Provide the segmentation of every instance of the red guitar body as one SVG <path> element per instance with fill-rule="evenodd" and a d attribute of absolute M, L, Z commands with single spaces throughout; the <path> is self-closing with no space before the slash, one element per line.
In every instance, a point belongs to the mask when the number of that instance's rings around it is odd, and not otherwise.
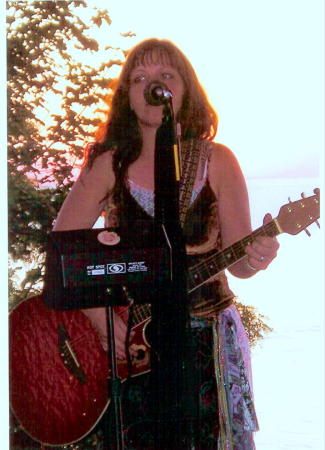
<path fill-rule="evenodd" d="M 10 405 L 17 420 L 28 435 L 45 445 L 64 445 L 78 441 L 90 432 L 100 419 L 108 406 L 110 393 L 108 387 L 109 370 L 107 356 L 89 319 L 80 311 L 57 311 L 49 309 L 43 304 L 42 297 L 38 296 L 24 301 L 10 313 L 9 320 L 10 368 Z M 136 349 L 142 350 L 141 357 L 133 361 L 132 376 L 148 371 L 149 354 L 148 347 L 143 340 L 143 323 L 137 326 L 131 344 Z M 126 360 L 118 363 L 118 376 L 123 380 L 128 376 Z"/>
<path fill-rule="evenodd" d="M 109 402 L 110 393 L 108 389 L 109 368 L 106 354 L 103 349 L 98 336 L 87 317 L 80 311 L 57 311 L 46 309 L 40 295 L 22 303 L 9 315 L 10 373 L 10 399 L 11 407 L 19 423 L 32 438 L 48 445 L 63 445 L 75 442 L 87 434 L 96 424 L 103 414 Z M 216 252 L 188 269 L 188 293 L 192 292 L 218 273 L 246 255 L 246 244 L 253 242 L 257 236 L 275 236 L 283 232 L 296 235 L 319 218 L 320 190 L 315 188 L 314 195 L 282 206 L 277 218 L 220 252 Z M 150 312 L 142 306 L 138 311 L 140 320 L 135 321 L 134 334 L 128 346 L 137 351 L 137 356 L 133 358 L 131 370 L 129 375 L 126 361 L 118 362 L 118 374 L 121 380 L 149 371 L 149 346 L 144 334 L 150 319 Z"/>

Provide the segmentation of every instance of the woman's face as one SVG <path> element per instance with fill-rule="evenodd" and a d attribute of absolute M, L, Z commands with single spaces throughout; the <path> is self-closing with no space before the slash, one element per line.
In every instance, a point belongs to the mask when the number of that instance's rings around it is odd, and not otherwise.
<path fill-rule="evenodd" d="M 161 62 L 154 63 L 150 63 L 136 66 L 130 73 L 129 98 L 130 105 L 137 117 L 140 126 L 157 128 L 162 124 L 163 105 L 155 106 L 148 104 L 144 97 L 144 91 L 148 84 L 154 81 L 163 83 L 173 93 L 173 109 L 176 117 L 182 105 L 185 88 L 184 83 L 178 71 L 174 68 Z"/>

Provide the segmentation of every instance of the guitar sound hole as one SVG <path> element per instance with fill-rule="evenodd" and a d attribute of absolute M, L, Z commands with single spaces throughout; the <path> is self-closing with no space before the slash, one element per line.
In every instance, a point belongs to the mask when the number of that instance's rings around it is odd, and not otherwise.
<path fill-rule="evenodd" d="M 138 350 L 137 354 L 136 359 L 139 360 L 139 361 L 144 359 L 145 357 L 145 351 L 141 349 L 139 350 Z"/>
<path fill-rule="evenodd" d="M 152 322 L 150 319 L 146 324 L 143 329 L 143 339 L 145 343 L 148 347 L 152 347 L 153 339 L 153 331 Z"/>

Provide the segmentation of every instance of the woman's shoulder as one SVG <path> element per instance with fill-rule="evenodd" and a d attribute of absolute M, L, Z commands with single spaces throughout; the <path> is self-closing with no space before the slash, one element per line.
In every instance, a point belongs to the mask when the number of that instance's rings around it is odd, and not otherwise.
<path fill-rule="evenodd" d="M 225 157 L 229 156 L 234 155 L 233 151 L 230 148 L 223 144 L 218 142 L 210 141 L 209 144 L 210 152 L 216 156 L 221 157 L 221 156 Z"/>
<path fill-rule="evenodd" d="M 229 169 L 238 167 L 238 161 L 234 153 L 230 148 L 223 144 L 215 142 L 209 142 L 210 158 L 210 166 L 215 169 L 224 170 L 225 168 Z"/>
<path fill-rule="evenodd" d="M 237 159 L 233 151 L 228 147 L 220 143 L 211 142 L 210 147 L 210 154 L 208 175 L 211 185 L 216 191 L 220 191 L 222 186 L 236 186 L 243 177 L 241 168 Z"/>
<path fill-rule="evenodd" d="M 85 164 L 84 165 L 82 172 L 85 174 L 91 174 L 95 172 L 98 173 L 102 172 L 106 172 L 112 170 L 113 155 L 113 151 L 106 151 L 97 155 L 90 160 L 87 160 Z"/>
<path fill-rule="evenodd" d="M 112 152 L 107 151 L 100 154 L 94 158 L 91 164 L 87 163 L 84 166 L 81 171 L 78 181 L 88 188 L 93 186 L 94 189 L 100 189 L 102 188 L 108 190 L 112 188 L 115 178 L 112 163 Z"/>
<path fill-rule="evenodd" d="M 96 165 L 95 164 L 99 166 L 102 164 L 111 164 L 112 162 L 113 154 L 114 152 L 110 150 L 106 150 L 106 151 L 101 152 L 94 156 L 92 163 L 92 165 Z"/>

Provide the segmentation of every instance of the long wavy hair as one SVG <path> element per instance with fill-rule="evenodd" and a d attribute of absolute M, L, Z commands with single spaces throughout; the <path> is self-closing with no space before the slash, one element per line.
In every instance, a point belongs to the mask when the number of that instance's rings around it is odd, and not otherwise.
<path fill-rule="evenodd" d="M 89 147 L 87 156 L 86 165 L 91 167 L 96 157 L 107 151 L 113 151 L 113 168 L 116 180 L 113 192 L 114 203 L 120 203 L 124 183 L 128 168 L 140 155 L 142 146 L 141 134 L 136 115 L 130 106 L 129 98 L 130 74 L 136 66 L 159 62 L 171 66 L 176 69 L 182 78 L 185 87 L 182 105 L 176 117 L 181 126 L 182 134 L 182 140 L 187 140 L 192 138 L 212 140 L 216 136 L 218 121 L 217 115 L 209 102 L 206 94 L 199 82 L 192 66 L 184 54 L 171 41 L 158 39 L 148 39 L 135 46 L 128 54 L 113 94 L 109 108 L 108 118 L 105 123 L 100 126 L 96 136 L 96 142 Z"/>

